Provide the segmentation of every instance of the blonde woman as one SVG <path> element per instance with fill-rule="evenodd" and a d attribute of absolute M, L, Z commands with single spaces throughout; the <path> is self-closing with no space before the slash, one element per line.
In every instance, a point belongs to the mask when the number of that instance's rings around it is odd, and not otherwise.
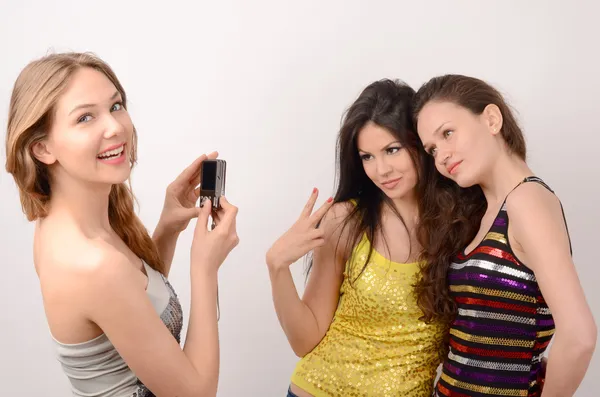
<path fill-rule="evenodd" d="M 36 221 L 33 253 L 35 267 L 39 277 L 46 315 L 59 360 L 76 396 L 204 396 L 216 394 L 219 364 L 219 352 L 216 304 L 218 268 L 237 244 L 236 221 L 237 209 L 224 198 L 222 211 L 215 216 L 217 227 L 209 232 L 207 228 L 210 204 L 198 209 L 195 204 L 198 197 L 199 169 L 203 159 L 217 157 L 217 153 L 201 156 L 167 188 L 164 208 L 152 239 L 134 212 L 132 191 L 125 184 L 136 161 L 136 132 L 127 110 L 126 93 L 110 66 L 90 53 L 51 54 L 28 64 L 17 78 L 11 98 L 6 141 L 7 169 L 17 184 L 24 213 L 30 221 Z M 182 310 L 176 294 L 167 279 L 178 235 L 197 216 L 197 221 L 191 252 L 191 304 L 186 344 L 181 349 Z"/>

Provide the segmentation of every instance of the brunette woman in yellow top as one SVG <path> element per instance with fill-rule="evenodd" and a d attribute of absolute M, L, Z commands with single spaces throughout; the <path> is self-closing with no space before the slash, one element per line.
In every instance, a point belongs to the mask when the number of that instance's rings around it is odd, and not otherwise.
<path fill-rule="evenodd" d="M 405 397 L 430 396 L 443 349 L 447 319 L 437 316 L 450 301 L 445 290 L 444 263 L 446 256 L 452 253 L 453 247 L 432 247 L 432 235 L 440 232 L 438 222 L 444 206 L 454 206 L 444 190 L 453 188 L 437 177 L 413 127 L 410 109 L 415 90 L 400 82 L 382 79 L 367 86 L 346 113 L 338 138 L 337 157 L 339 169 L 336 194 L 313 213 L 318 193 L 315 189 L 296 223 L 277 240 L 266 255 L 275 307 L 281 325 L 294 352 L 301 358 L 292 374 L 288 396 L 401 396 Z M 299 297 L 288 267 L 313 249 L 311 272 L 303 297 Z M 448 241 L 460 241 L 466 233 L 458 224 L 446 228 Z"/>

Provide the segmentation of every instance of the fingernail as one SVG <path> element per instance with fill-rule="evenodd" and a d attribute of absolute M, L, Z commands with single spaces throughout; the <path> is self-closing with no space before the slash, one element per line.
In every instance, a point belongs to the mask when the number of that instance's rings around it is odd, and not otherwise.
<path fill-rule="evenodd" d="M 333 199 L 333 197 L 330 197 L 327 201 L 327 202 L 331 202 Z"/>
<path fill-rule="evenodd" d="M 317 187 L 313 188 L 313 194 L 317 192 L 317 188 L 315 188 Z"/>

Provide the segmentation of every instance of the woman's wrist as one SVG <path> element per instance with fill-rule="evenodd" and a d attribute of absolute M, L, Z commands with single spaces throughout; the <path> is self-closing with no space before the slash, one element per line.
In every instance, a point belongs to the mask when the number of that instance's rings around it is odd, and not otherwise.
<path fill-rule="evenodd" d="M 198 278 L 206 280 L 218 280 L 218 267 L 212 266 L 208 263 L 193 263 L 199 261 L 192 261 L 190 268 L 192 278 Z"/>
<path fill-rule="evenodd" d="M 153 235 L 153 238 L 159 238 L 157 239 L 168 238 L 177 238 L 181 232 L 181 231 L 177 229 L 174 225 L 169 222 L 161 217 L 158 222 Z"/>

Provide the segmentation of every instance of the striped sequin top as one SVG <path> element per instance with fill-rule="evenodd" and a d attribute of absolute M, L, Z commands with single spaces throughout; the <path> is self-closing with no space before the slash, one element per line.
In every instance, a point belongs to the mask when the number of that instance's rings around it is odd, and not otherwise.
<path fill-rule="evenodd" d="M 458 311 L 457 316 L 450 329 L 450 351 L 443 365 L 441 376 L 436 387 L 436 396 L 466 397 L 485 396 L 515 396 L 532 397 L 539 396 L 542 377 L 541 360 L 555 330 L 554 322 L 550 311 L 542 295 L 533 272 L 517 259 L 508 241 L 507 232 L 509 222 L 505 200 L 490 229 L 481 243 L 467 255 L 464 251 L 456 256 L 449 270 L 450 291 L 457 305 Z M 551 190 L 538 177 L 529 177 L 520 182 L 536 182 Z"/>

